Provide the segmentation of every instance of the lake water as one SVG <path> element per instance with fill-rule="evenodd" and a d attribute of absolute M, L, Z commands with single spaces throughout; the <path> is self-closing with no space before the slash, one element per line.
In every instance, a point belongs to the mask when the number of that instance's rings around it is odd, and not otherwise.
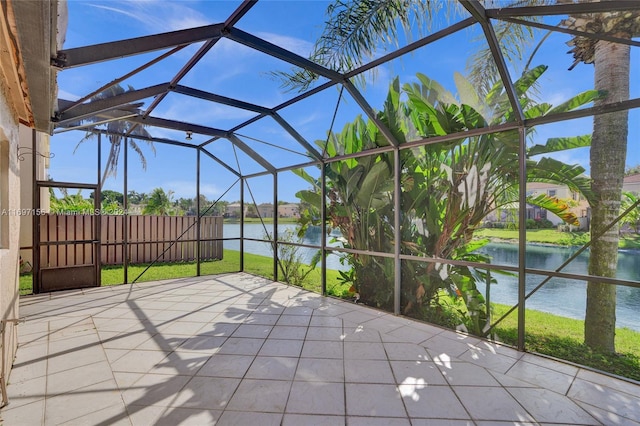
<path fill-rule="evenodd" d="M 583 319 L 586 306 L 586 281 L 555 278 L 548 282 L 526 301 L 526 307 L 558 315 L 579 319 Z M 527 245 L 526 261 L 528 268 L 552 271 L 556 269 L 578 250 L 574 248 L 554 247 L 535 245 Z M 640 332 L 640 288 L 617 286 L 617 326 L 630 328 Z M 518 276 L 499 275 L 494 275 L 498 283 L 491 286 L 491 301 L 503 304 L 516 305 L 518 296 Z M 491 256 L 493 265 L 518 266 L 518 246 L 513 244 L 499 243 L 491 243 L 483 248 L 482 252 Z M 640 253 L 636 251 L 619 251 L 618 273 L 617 278 L 631 280 L 640 282 Z M 587 274 L 588 266 L 588 250 L 576 258 L 562 272 L 581 274 Z M 245 252 L 272 257 L 270 244 L 245 241 Z M 261 224 L 246 224 L 245 229 L 245 238 L 263 239 L 265 232 Z M 547 277 L 529 274 L 525 277 L 527 294 Z M 240 237 L 240 224 L 224 224 L 224 238 Z M 340 263 L 338 255 L 330 255 L 327 259 L 328 269 L 347 269 Z M 302 243 L 320 245 L 321 232 L 314 232 L 307 235 Z M 300 247 L 299 252 L 303 259 L 308 261 L 313 256 L 314 250 Z M 225 241 L 225 249 L 239 250 L 239 241 Z M 294 224 L 280 224 L 279 233 L 296 228 Z M 273 227 L 267 224 L 267 229 L 271 232 Z M 484 293 L 484 285 L 478 289 Z M 331 245 L 328 237 L 327 245 Z"/>
<path fill-rule="evenodd" d="M 553 278 L 542 287 L 526 301 L 526 307 L 533 309 L 577 319 L 584 319 L 586 304 L 586 282 L 580 280 Z M 528 268 L 554 271 L 576 252 L 578 248 L 571 248 L 534 245 L 527 245 L 526 262 Z M 617 299 L 616 322 L 618 327 L 626 327 L 640 331 L 640 288 L 617 286 Z M 498 283 L 491 286 L 491 301 L 515 305 L 518 295 L 518 278 L 514 276 L 495 275 Z M 481 251 L 490 256 L 493 264 L 517 266 L 518 256 L 518 245 L 502 243 L 492 243 L 484 247 Z M 640 255 L 639 251 L 619 251 L 617 278 L 640 282 L 640 269 L 638 262 Z M 561 271 L 566 273 L 587 274 L 589 254 L 586 250 Z M 525 281 L 527 294 L 544 280 L 545 276 L 528 274 Z"/>

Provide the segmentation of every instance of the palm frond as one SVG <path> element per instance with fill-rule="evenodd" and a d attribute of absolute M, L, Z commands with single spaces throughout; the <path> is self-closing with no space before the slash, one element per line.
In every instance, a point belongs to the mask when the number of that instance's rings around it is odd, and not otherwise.
<path fill-rule="evenodd" d="M 523 55 L 533 40 L 534 34 L 533 27 L 523 25 L 510 22 L 496 20 L 491 22 L 502 53 L 507 61 L 512 64 L 516 64 L 523 59 Z M 489 46 L 485 44 L 468 58 L 467 68 L 470 81 L 477 87 L 481 88 L 481 93 L 487 94 L 496 83 L 500 82 L 500 77 L 495 60 Z M 519 0 L 500 7 L 512 7 L 546 5 L 551 4 L 553 0 Z M 525 17 L 526 20 L 535 21 L 540 19 L 536 17 Z M 476 42 L 485 41 L 484 36 L 476 38 Z M 525 68 L 520 72 L 527 72 Z"/>
<path fill-rule="evenodd" d="M 419 1 L 407 0 L 362 0 L 356 1 L 338 0 L 327 8 L 325 26 L 322 34 L 316 42 L 309 59 L 335 71 L 344 72 L 351 70 L 364 63 L 366 59 L 372 58 L 381 45 L 397 43 L 400 30 L 404 30 L 409 37 L 412 32 L 420 33 L 429 26 L 435 13 L 450 2 L 430 0 Z M 315 73 L 297 68 L 290 72 L 275 72 L 271 74 L 280 79 L 284 88 L 291 90 L 305 91 L 318 77 Z"/>

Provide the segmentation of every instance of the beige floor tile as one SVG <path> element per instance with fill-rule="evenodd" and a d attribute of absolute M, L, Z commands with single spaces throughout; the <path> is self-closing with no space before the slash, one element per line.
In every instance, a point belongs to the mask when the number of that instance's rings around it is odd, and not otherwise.
<path fill-rule="evenodd" d="M 627 426 L 640 426 L 640 419 L 631 419 L 620 416 L 616 413 L 578 401 L 576 403 L 592 416 L 593 418 L 597 419 L 599 425 L 612 426 L 618 426 L 622 425 Z M 553 426 L 549 424 L 542 424 L 539 426 Z"/>
<path fill-rule="evenodd" d="M 421 383 L 425 385 L 445 385 L 447 382 L 436 364 L 431 361 L 390 361 L 392 369 L 397 385 L 407 384 Z"/>
<path fill-rule="evenodd" d="M 187 337 L 183 336 L 180 343 L 176 348 L 178 352 L 182 351 L 199 352 L 203 354 L 208 354 L 210 355 L 218 352 L 228 337 L 219 336 L 201 335 L 195 335 L 197 336 Z M 170 344 L 162 346 L 171 346 Z"/>
<path fill-rule="evenodd" d="M 342 342 L 324 341 L 314 341 L 306 340 L 303 345 L 301 357 L 306 358 L 318 358 L 339 359 L 343 359 L 343 346 Z"/>
<path fill-rule="evenodd" d="M 511 377 L 553 390 L 558 393 L 565 394 L 568 390 L 574 380 L 574 376 L 559 372 L 555 369 L 551 369 L 520 360 L 505 374 Z"/>
<path fill-rule="evenodd" d="M 393 330 L 385 334 L 401 339 L 403 342 L 408 342 L 418 344 L 422 344 L 428 339 L 434 336 L 435 334 L 426 333 L 413 327 L 408 326 L 404 326 Z"/>
<path fill-rule="evenodd" d="M 254 359 L 254 356 L 221 354 L 215 354 L 209 358 L 205 364 L 200 368 L 196 374 L 198 376 L 222 377 L 239 378 L 243 378 Z"/>
<path fill-rule="evenodd" d="M 348 426 L 411 426 L 411 422 L 406 418 L 372 417 L 367 417 L 347 416 L 347 422 Z"/>
<path fill-rule="evenodd" d="M 48 374 L 53 374 L 65 371 L 72 371 L 76 368 L 102 361 L 106 362 L 107 360 L 104 350 L 99 344 L 90 346 L 75 350 L 71 349 L 53 352 L 49 355 L 48 362 Z"/>
<path fill-rule="evenodd" d="M 381 342 L 374 342 L 344 341 L 344 355 L 345 359 L 375 360 L 387 360 L 387 355 L 384 347 Z"/>
<path fill-rule="evenodd" d="M 340 383 L 310 382 L 305 382 L 295 381 L 292 386 L 286 409 L 286 413 L 310 414 L 345 415 L 345 401 L 344 384 Z"/>
<path fill-rule="evenodd" d="M 205 325 L 205 324 L 198 322 L 183 321 L 179 321 L 171 322 L 157 327 L 157 331 L 161 334 L 165 333 L 170 334 L 192 336 L 198 333 Z"/>
<path fill-rule="evenodd" d="M 233 333 L 230 337 L 239 338 L 255 338 L 264 339 L 268 337 L 270 332 L 273 327 L 269 325 L 245 324 L 241 324 Z"/>
<path fill-rule="evenodd" d="M 580 369 L 576 377 L 583 380 L 599 384 L 618 391 L 624 392 L 636 397 L 640 397 L 640 386 L 637 384 L 632 382 L 619 379 L 600 373 L 584 369 Z"/>
<path fill-rule="evenodd" d="M 233 411 L 266 412 L 279 413 L 283 413 L 286 405 L 291 385 L 291 381 L 277 380 L 266 380 L 244 379 L 239 385 L 228 404 L 226 408 Z"/>
<path fill-rule="evenodd" d="M 239 338 L 229 337 L 217 352 L 217 353 L 221 354 L 244 355 L 255 355 L 258 353 L 265 341 L 264 339 L 246 338 Z"/>
<path fill-rule="evenodd" d="M 505 390 L 499 387 L 467 386 L 453 386 L 453 389 L 466 409 L 470 414 L 473 419 L 490 421 L 533 422 L 534 418 Z"/>
<path fill-rule="evenodd" d="M 266 339 L 258 354 L 259 356 L 274 356 L 295 357 L 299 357 L 301 353 L 304 341 L 300 340 L 272 339 Z"/>
<path fill-rule="evenodd" d="M 483 349 L 471 348 L 459 357 L 460 360 L 467 361 L 499 373 L 505 373 L 510 370 L 517 361 L 515 358 L 501 353 L 497 353 L 487 349 Z M 432 356 L 439 359 L 444 363 L 446 362 L 443 357 L 429 351 Z"/>
<path fill-rule="evenodd" d="M 217 421 L 222 413 L 221 411 L 183 408 L 173 407 L 168 407 L 159 409 L 160 413 L 152 421 L 142 422 L 136 422 L 136 417 L 132 415 L 132 421 L 134 425 L 140 424 L 140 426 L 150 425 L 159 426 L 200 426 L 218 424 Z"/>
<path fill-rule="evenodd" d="M 637 421 L 640 419 L 640 398 L 636 397 L 625 392 L 623 392 L 580 379 L 576 379 L 568 393 L 567 396 L 577 401 L 585 403 L 614 413 L 621 417 Z"/>
<path fill-rule="evenodd" d="M 474 364 L 466 362 L 453 361 L 447 366 L 440 365 L 439 367 L 444 377 L 450 385 L 475 386 L 500 386 L 499 382 L 484 368 Z"/>
<path fill-rule="evenodd" d="M 596 424 L 599 422 L 573 401 L 563 395 L 558 394 L 546 389 L 532 388 L 511 388 L 506 390 L 539 422 L 571 424 L 572 425 L 591 425 Z"/>
<path fill-rule="evenodd" d="M 395 379 L 388 361 L 368 360 L 364 360 L 344 359 L 345 377 L 346 383 L 374 383 L 393 384 L 395 383 Z"/>
<path fill-rule="evenodd" d="M 406 418 L 407 414 L 398 388 L 394 385 L 368 384 L 358 384 L 346 383 L 346 410 L 348 416 L 390 417 L 399 417 Z"/>
<path fill-rule="evenodd" d="M 249 425 L 270 426 L 280 426 L 283 416 L 279 413 L 266 413 L 262 412 L 258 413 L 235 411 L 225 411 L 221 416 L 216 423 L 216 426 L 245 426 Z M 196 426 L 202 426 L 200 425 L 193 425 Z"/>
<path fill-rule="evenodd" d="M 257 356 L 254 360 L 251 366 L 247 372 L 244 378 L 253 379 L 291 380 L 293 380 L 298 362 L 298 358 L 265 356 Z"/>
<path fill-rule="evenodd" d="M 425 348 L 419 345 L 411 343 L 385 342 L 384 347 L 389 360 L 408 361 L 424 361 L 431 360 Z"/>
<path fill-rule="evenodd" d="M 277 325 L 272 328 L 268 338 L 285 339 L 291 339 L 298 340 L 305 339 L 307 332 L 307 328 L 305 327 L 292 326 L 282 325 Z"/>
<path fill-rule="evenodd" d="M 428 419 L 458 419 L 465 420 L 471 418 L 449 386 L 426 386 L 416 386 L 410 391 L 403 392 L 402 397 L 409 415 L 413 419 L 419 418 Z"/>
<path fill-rule="evenodd" d="M 82 365 L 77 367 L 47 375 L 47 385 L 46 387 L 47 397 L 74 391 L 97 384 L 107 382 L 111 383 L 113 380 L 113 375 L 109 363 L 105 361 L 101 361 L 90 364 Z"/>
<path fill-rule="evenodd" d="M 411 426 L 476 426 L 482 422 L 477 423 L 470 420 L 460 420 L 438 419 L 418 419 L 415 418 L 411 419 Z M 504 422 L 504 424 L 501 422 L 488 422 L 487 426 L 514 426 L 514 422 Z M 526 423 L 521 423 L 519 422 L 515 424 L 518 426 L 538 426 L 536 425 L 529 425 Z"/>
<path fill-rule="evenodd" d="M 9 405 L 1 411 L 10 410 L 26 405 L 31 405 L 39 401 L 44 401 L 46 394 L 46 389 L 47 377 L 43 375 L 44 376 L 18 382 L 10 381 L 8 391 Z"/>
<path fill-rule="evenodd" d="M 191 378 L 188 376 L 149 374 L 145 374 L 122 392 L 122 397 L 127 405 L 140 406 L 157 406 L 162 407 L 175 406 L 179 406 L 175 401 L 180 391 L 184 388 Z"/>
<path fill-rule="evenodd" d="M 295 414 L 288 413 L 284 415 L 281 426 L 345 426 L 345 416 L 325 415 Z M 392 424 L 386 423 L 385 426 L 392 426 Z M 351 426 L 353 423 L 348 423 Z"/>
<path fill-rule="evenodd" d="M 21 353 L 19 351 L 16 359 L 16 363 L 14 364 L 9 377 L 9 383 L 21 383 L 40 378 L 46 379 L 48 361 L 47 361 L 46 357 L 37 358 L 32 360 L 26 360 L 21 357 Z"/>
<path fill-rule="evenodd" d="M 314 311 L 314 315 L 311 317 L 310 324 L 311 327 L 320 327 L 327 328 L 334 327 L 340 329 L 342 328 L 342 319 L 334 317 L 322 315 L 318 315 L 317 311 Z"/>
<path fill-rule="evenodd" d="M 197 376 L 192 378 L 180 392 L 176 394 L 170 405 L 174 407 L 203 409 L 220 410 L 225 409 L 231 398 L 241 382 L 239 379 L 230 378 L 202 377 Z"/>
<path fill-rule="evenodd" d="M 37 399 L 33 399 L 29 404 L 20 404 L 20 402 L 10 401 L 10 405 L 2 409 L 0 420 L 7 426 L 13 425 L 18 426 L 35 426 L 44 424 L 44 409 L 45 405 L 44 398 L 39 398 Z"/>
<path fill-rule="evenodd" d="M 126 352 L 116 360 L 111 362 L 111 367 L 113 371 L 124 372 L 131 372 L 146 373 L 168 356 L 168 353 L 163 351 L 137 350 L 132 350 Z M 118 350 L 109 350 L 112 352 Z"/>
<path fill-rule="evenodd" d="M 342 360 L 314 358 L 300 358 L 295 376 L 296 381 L 330 382 L 344 382 L 344 369 Z"/>
<path fill-rule="evenodd" d="M 579 370 L 579 368 L 573 365 L 572 365 L 558 361 L 529 353 L 525 353 L 521 356 L 520 360 L 526 362 L 537 365 L 572 376 L 576 376 Z"/>
<path fill-rule="evenodd" d="M 382 342 L 382 339 L 378 330 L 374 328 L 367 325 L 355 326 L 349 326 L 346 322 L 343 328 L 344 332 L 344 336 L 343 340 L 350 342 Z"/>
<path fill-rule="evenodd" d="M 116 406 L 120 407 L 124 410 L 123 401 L 114 380 L 97 384 L 70 392 L 54 396 L 46 399 L 45 414 L 45 424 L 55 425 L 81 418 L 90 414 L 97 410 Z"/>
<path fill-rule="evenodd" d="M 102 424 L 127 425 L 265 425 L 426 426 L 478 426 L 592 424 L 640 426 L 640 386 L 608 376 L 433 326 L 340 300 L 328 298 L 245 274 L 228 274 L 224 276 L 181 279 L 59 293 L 24 298 L 22 314 L 28 316 L 28 323 L 19 327 L 20 344 L 8 386 L 10 404 L 0 414 L 6 425 L 68 424 L 73 426 Z"/>
<path fill-rule="evenodd" d="M 470 349 L 474 343 L 477 343 L 477 339 L 469 339 L 460 338 L 456 335 L 441 333 L 430 338 L 421 344 L 431 352 L 439 354 L 446 354 L 452 357 L 458 357 Z M 449 337 L 455 337 L 453 339 Z"/>
<path fill-rule="evenodd" d="M 177 351 L 171 353 L 154 365 L 148 370 L 148 373 L 155 374 L 167 374 L 190 375 L 195 375 L 200 368 L 207 362 L 210 356 L 199 352 Z"/>
<path fill-rule="evenodd" d="M 105 408 L 95 407 L 95 410 L 90 413 L 80 417 L 75 418 L 59 425 L 63 426 L 93 426 L 98 425 L 121 426 L 131 426 L 131 422 L 126 408 L 124 404 L 116 404 Z"/>

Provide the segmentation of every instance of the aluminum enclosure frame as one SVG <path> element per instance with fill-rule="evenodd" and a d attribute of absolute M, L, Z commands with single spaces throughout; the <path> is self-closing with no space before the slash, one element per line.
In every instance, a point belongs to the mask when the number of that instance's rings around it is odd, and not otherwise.
<path fill-rule="evenodd" d="M 122 57 L 170 48 L 174 49 L 125 75 L 131 75 L 192 43 L 205 42 L 201 48 L 169 82 L 143 88 L 101 101 L 81 104 L 59 100 L 59 111 L 50 119 L 55 132 L 81 128 L 99 133 L 106 133 L 94 123 L 77 124 L 83 118 L 97 116 L 109 120 L 123 120 L 152 129 L 156 127 L 209 136 L 208 140 L 197 145 L 168 139 L 138 137 L 129 132 L 123 136 L 195 149 L 197 158 L 197 184 L 196 198 L 200 198 L 200 162 L 203 154 L 216 161 L 240 180 L 243 205 L 246 179 L 270 175 L 273 179 L 274 207 L 277 203 L 278 174 L 297 168 L 317 166 L 321 169 L 321 181 L 326 181 L 324 167 L 333 162 L 385 152 L 393 152 L 395 164 L 394 188 L 395 224 L 397 234 L 400 222 L 400 150 L 468 137 L 504 131 L 518 131 L 520 147 L 520 186 L 525 187 L 526 164 L 524 155 L 526 131 L 533 126 L 618 111 L 640 108 L 640 98 L 532 119 L 525 117 L 492 24 L 496 19 L 603 40 L 625 43 L 621 38 L 563 29 L 524 20 L 528 16 L 549 16 L 571 13 L 576 14 L 623 10 L 640 10 L 640 4 L 623 1 L 567 4 L 548 6 L 485 9 L 478 0 L 460 0 L 461 4 L 471 16 L 346 73 L 342 74 L 234 27 L 257 1 L 245 0 L 224 22 L 197 28 L 59 51 L 53 56 L 51 65 L 63 73 L 67 69 Z M 515 116 L 515 122 L 400 144 L 382 122 L 351 79 L 357 75 L 476 24 L 480 26 L 488 44 Z M 323 77 L 329 80 L 272 108 L 270 108 L 179 84 L 183 77 L 223 37 Z M 345 89 L 384 137 L 388 145 L 360 153 L 328 157 L 319 151 L 282 117 L 280 111 L 334 85 Z M 218 129 L 201 124 L 171 120 L 151 115 L 153 111 L 168 93 L 175 93 L 256 113 L 254 117 L 231 129 Z M 250 124 L 269 117 L 308 154 L 308 161 L 277 168 L 244 143 L 237 133 Z M 526 252 L 525 193 L 520 190 L 519 241 L 519 267 L 513 269 L 519 276 L 519 330 L 518 350 L 524 350 L 525 300 L 530 296 L 525 293 L 525 278 L 527 274 L 585 280 L 640 288 L 640 283 L 634 281 L 539 270 L 525 267 L 524 256 Z M 510 270 L 506 267 L 445 259 L 425 258 L 401 254 L 399 238 L 396 238 L 394 253 L 385 253 L 331 247 L 331 251 L 394 258 L 396 266 L 394 285 L 394 313 L 400 316 L 400 263 L 404 260 L 471 266 L 489 270 L 493 269 Z M 206 147 L 223 138 L 263 167 L 263 172 L 243 175 L 212 154 Z M 147 111 L 135 111 L 131 114 L 117 115 L 124 110 L 131 110 L 131 104 L 149 97 L 155 97 Z M 326 293 L 326 257 L 322 259 L 322 290 Z M 277 255 L 274 255 L 274 278 L 278 278 Z M 241 260 L 244 252 L 244 236 L 240 233 Z M 276 218 L 274 225 L 274 244 L 278 244 Z M 625 44 L 640 46 L 640 42 L 629 40 Z M 326 224 L 326 211 L 322 205 L 323 224 Z M 329 251 L 323 241 L 321 249 L 325 254 Z M 125 164 L 125 189 L 127 180 Z M 200 273 L 200 261 L 196 270 Z"/>

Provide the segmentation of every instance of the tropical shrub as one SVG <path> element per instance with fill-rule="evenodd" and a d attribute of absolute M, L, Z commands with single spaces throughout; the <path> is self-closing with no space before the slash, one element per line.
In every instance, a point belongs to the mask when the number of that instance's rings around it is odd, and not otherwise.
<path fill-rule="evenodd" d="M 403 314 L 450 325 L 460 320 L 469 331 L 481 335 L 486 328 L 487 310 L 484 298 L 477 288 L 477 282 L 492 282 L 485 270 L 449 263 L 445 260 L 487 263 L 491 260 L 475 252 L 488 241 L 472 239 L 474 231 L 481 226 L 492 212 L 510 208 L 518 200 L 520 136 L 516 130 L 468 136 L 466 132 L 513 121 L 514 115 L 502 86 L 498 84 L 483 99 L 459 73 L 455 77 L 458 99 L 425 75 L 417 74 L 418 82 L 401 86 L 398 79 L 393 80 L 383 110 L 377 114 L 400 144 L 400 148 L 331 162 L 325 165 L 328 228 L 340 228 L 343 248 L 370 252 L 372 254 L 348 253 L 347 258 L 352 270 L 353 287 L 362 302 L 387 310 L 393 310 L 395 273 L 401 273 L 401 308 Z M 560 183 L 587 196 L 591 188 L 582 167 L 569 165 L 546 156 L 534 161 L 533 156 L 589 144 L 590 136 L 550 139 L 545 146 L 536 145 L 528 148 L 526 162 L 527 181 Z M 385 139 L 373 122 L 359 118 L 346 125 L 340 133 L 331 133 L 327 141 L 317 142 L 329 157 L 359 153 L 385 145 Z M 583 93 L 555 108 L 548 104 L 533 102 L 525 93 L 547 68 L 539 66 L 524 74 L 514 85 L 527 118 L 574 109 L 597 98 L 599 94 L 593 91 Z M 318 223 L 321 194 L 321 183 L 300 169 L 297 173 L 312 183 L 312 188 L 296 194 L 308 207 L 303 213 L 302 227 Z M 570 224 L 578 220 L 565 203 L 542 194 L 526 198 L 528 203 L 546 209 Z M 459 133 L 458 139 L 408 146 L 412 141 L 445 136 Z M 406 256 L 397 272 L 394 255 L 396 235 L 400 237 L 401 254 Z M 394 198 L 400 196 L 400 227 L 396 229 Z M 400 173 L 400 193 L 395 190 L 394 175 Z"/>

